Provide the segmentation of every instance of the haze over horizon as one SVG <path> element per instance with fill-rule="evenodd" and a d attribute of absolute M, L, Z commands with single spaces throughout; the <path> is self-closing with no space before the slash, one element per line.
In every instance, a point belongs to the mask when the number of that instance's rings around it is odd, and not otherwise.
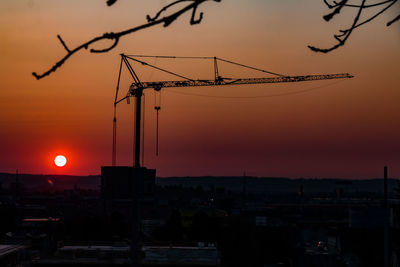
<path fill-rule="evenodd" d="M 10 172 L 76 175 L 99 174 L 101 165 L 111 165 L 113 102 L 121 53 L 132 54 L 194 56 L 216 56 L 274 72 L 290 75 L 325 74 L 347 72 L 355 75 L 353 79 L 285 84 L 254 85 L 248 86 L 191 88 L 164 90 L 161 94 L 160 127 L 160 155 L 155 157 L 155 93 L 151 90 L 146 93 L 144 166 L 157 169 L 157 176 L 240 176 L 245 171 L 248 176 L 279 177 L 333 177 L 354 179 L 382 177 L 383 165 L 389 166 L 389 177 L 400 177 L 400 107 L 399 103 L 400 21 L 389 27 L 385 25 L 396 13 L 391 11 L 355 31 L 344 46 L 329 54 L 319 54 L 308 50 L 307 45 L 328 47 L 336 42 L 331 35 L 348 26 L 354 14 L 346 11 L 331 22 L 325 22 L 321 17 L 329 12 L 321 1 L 303 0 L 289 3 L 285 1 L 234 0 L 206 3 L 199 8 L 204 14 L 203 20 L 199 25 L 189 26 L 190 14 L 183 16 L 167 28 L 156 27 L 123 37 L 115 49 L 105 54 L 92 54 L 87 51 L 79 52 L 68 60 L 63 67 L 44 79 L 37 81 L 30 73 L 45 71 L 64 55 L 65 51 L 57 39 L 59 33 L 70 48 L 106 32 L 123 30 L 145 23 L 147 14 L 153 15 L 165 5 L 165 1 L 120 1 L 108 8 L 104 1 L 80 1 L 23 0 L 0 2 L 0 52 L 2 56 L 0 63 L 0 172 Z M 133 105 L 121 103 L 118 108 L 117 164 L 132 165 L 133 117 Z M 213 80 L 212 62 L 174 61 L 150 58 L 148 62 L 190 77 Z M 257 72 L 251 72 L 221 64 L 220 72 L 223 77 L 261 77 Z M 134 67 L 142 81 L 153 81 L 173 78 L 139 66 Z M 67 165 L 61 168 L 55 166 L 52 159 L 59 154 L 67 156 Z M 131 82 L 125 70 L 122 77 L 121 93 L 125 94 Z M 270 97 L 277 94 L 308 90 L 298 94 Z M 108 41 L 95 46 L 100 48 L 109 46 Z M 212 97 L 201 97 L 182 93 L 207 95 Z"/>

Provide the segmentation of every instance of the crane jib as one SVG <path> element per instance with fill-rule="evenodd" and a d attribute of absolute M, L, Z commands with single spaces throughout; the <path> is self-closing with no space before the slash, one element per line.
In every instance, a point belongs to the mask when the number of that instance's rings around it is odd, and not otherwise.
<path fill-rule="evenodd" d="M 332 79 L 351 78 L 355 77 L 348 73 L 343 73 L 341 74 L 332 74 L 316 75 L 294 76 L 285 76 L 265 78 L 254 78 L 236 79 L 208 80 L 198 80 L 176 81 L 170 81 L 148 82 L 143 82 L 139 86 L 136 82 L 131 84 L 129 92 L 133 95 L 136 90 L 140 88 L 141 90 L 146 89 L 151 89 L 160 90 L 161 88 L 184 87 L 211 86 L 220 86 L 235 85 L 252 84 L 275 83 L 297 82 L 306 81 L 311 81 Z"/>

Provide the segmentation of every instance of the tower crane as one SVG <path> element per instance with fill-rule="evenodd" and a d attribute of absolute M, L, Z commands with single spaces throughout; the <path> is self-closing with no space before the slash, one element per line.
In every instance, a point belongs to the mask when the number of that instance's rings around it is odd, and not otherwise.
<path fill-rule="evenodd" d="M 128 102 L 130 97 L 134 97 L 136 101 L 135 114 L 135 128 L 134 151 L 134 167 L 140 167 L 141 139 L 141 115 L 143 91 L 147 89 L 153 89 L 159 92 L 162 88 L 185 87 L 214 86 L 227 86 L 253 84 L 280 83 L 286 83 L 310 81 L 337 79 L 353 78 L 354 76 L 348 73 L 314 75 L 292 76 L 284 75 L 256 68 L 217 57 L 187 57 L 165 56 L 126 55 L 121 53 L 121 59 L 117 86 L 114 104 L 113 137 L 113 145 L 112 166 L 116 165 L 116 105 L 127 98 Z M 198 80 L 192 79 L 153 65 L 138 59 L 144 57 L 167 58 L 206 59 L 210 59 L 214 60 L 214 80 Z M 232 64 L 273 75 L 275 77 L 257 78 L 224 78 L 219 75 L 218 66 L 218 61 Z M 151 82 L 141 82 L 129 61 L 131 60 L 141 64 L 171 74 L 184 80 L 175 80 Z M 125 64 L 133 80 L 133 81 L 126 95 L 118 100 L 118 94 L 122 67 L 123 63 Z M 156 106 L 157 113 L 158 111 Z"/>

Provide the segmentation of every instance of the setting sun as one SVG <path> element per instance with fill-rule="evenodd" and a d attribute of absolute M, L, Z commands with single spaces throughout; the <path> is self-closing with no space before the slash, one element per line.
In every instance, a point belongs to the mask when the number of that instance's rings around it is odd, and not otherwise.
<path fill-rule="evenodd" d="M 61 167 L 65 166 L 65 165 L 67 161 L 66 157 L 62 155 L 59 155 L 55 157 L 54 162 L 56 166 Z"/>

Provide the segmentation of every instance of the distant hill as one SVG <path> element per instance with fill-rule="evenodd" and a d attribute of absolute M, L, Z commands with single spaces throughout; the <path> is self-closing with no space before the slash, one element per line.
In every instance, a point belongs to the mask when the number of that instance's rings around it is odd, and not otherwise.
<path fill-rule="evenodd" d="M 302 184 L 304 193 L 330 193 L 334 192 L 340 188 L 344 193 L 361 193 L 370 192 L 376 194 L 382 194 L 383 190 L 383 179 L 357 180 L 331 179 L 292 179 L 281 177 L 222 177 L 206 176 L 204 177 L 168 177 L 156 179 L 156 184 L 160 186 L 178 186 L 195 188 L 200 187 L 206 190 L 221 188 L 235 192 L 243 192 L 244 184 L 247 192 L 276 194 L 283 193 L 296 193 Z M 70 189 L 76 186 L 83 189 L 100 190 L 101 175 L 85 176 L 51 175 L 19 174 L 18 179 L 23 188 L 29 191 L 58 190 Z M 15 174 L 5 173 L 0 173 L 0 183 L 3 189 L 8 189 L 14 186 L 16 177 Z M 394 179 L 389 179 L 388 184 L 389 193 L 392 193 L 398 181 Z"/>
<path fill-rule="evenodd" d="M 306 179 L 293 179 L 281 177 L 272 178 L 264 177 L 217 177 L 208 176 L 204 177 L 179 177 L 157 178 L 157 185 L 166 186 L 201 187 L 206 190 L 213 188 L 223 187 L 228 190 L 239 192 L 243 190 L 244 184 L 247 191 L 255 193 L 297 193 L 301 184 L 302 185 L 304 193 L 330 193 L 334 192 L 340 188 L 344 193 L 362 193 L 369 192 L 377 194 L 383 194 L 383 179 L 355 180 L 336 179 L 330 178 Z M 394 193 L 393 192 L 398 180 L 394 179 L 388 179 L 388 189 L 389 193 Z"/>
<path fill-rule="evenodd" d="M 18 174 L 18 179 L 23 188 L 29 191 L 39 191 L 52 189 L 53 190 L 61 190 L 74 188 L 76 186 L 83 189 L 88 189 L 99 190 L 100 186 L 100 175 L 90 176 L 80 176 L 58 175 L 48 175 L 26 174 Z M 0 173 L 0 183 L 4 189 L 8 189 L 15 185 L 16 178 L 16 174 L 4 173 Z"/>

